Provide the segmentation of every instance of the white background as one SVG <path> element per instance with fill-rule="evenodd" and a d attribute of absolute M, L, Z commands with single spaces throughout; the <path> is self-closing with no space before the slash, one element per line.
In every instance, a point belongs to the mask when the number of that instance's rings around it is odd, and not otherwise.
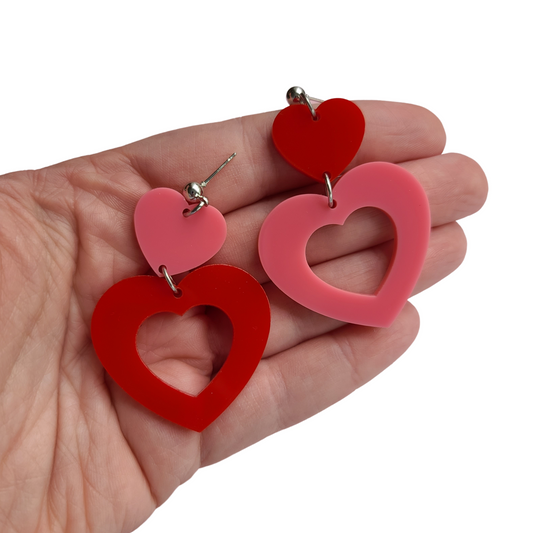
<path fill-rule="evenodd" d="M 441 117 L 449 136 L 446 150 L 467 153 L 484 167 L 490 183 L 489 199 L 481 212 L 463 223 L 470 246 L 465 263 L 451 277 L 412 301 L 420 311 L 423 326 L 416 342 L 398 362 L 365 387 L 309 421 L 274 436 L 217 465 L 201 470 L 139 529 L 140 533 L 231 531 L 330 532 L 533 532 L 533 373 L 531 332 L 531 244 L 532 62 L 533 44 L 528 1 L 449 0 L 444 2 L 406 0 L 301 2 L 203 1 L 127 1 L 57 2 L 5 2 L 0 12 L 0 172 L 45 166 L 65 159 L 110 148 L 166 130 L 284 107 L 285 89 L 298 83 L 314 96 L 396 100 L 424 105 Z"/>

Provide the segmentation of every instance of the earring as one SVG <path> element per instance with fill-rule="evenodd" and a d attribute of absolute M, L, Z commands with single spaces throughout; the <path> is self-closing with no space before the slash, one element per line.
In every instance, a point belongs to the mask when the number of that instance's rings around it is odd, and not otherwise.
<path fill-rule="evenodd" d="M 249 380 L 258 365 L 264 350 L 270 329 L 270 307 L 262 286 L 250 275 L 237 267 L 226 265 L 210 265 L 196 268 L 176 284 L 172 276 L 193 269 L 208 260 L 221 248 L 226 236 L 226 225 L 222 214 L 210 205 L 202 189 L 237 154 L 232 154 L 204 183 L 188 183 L 181 194 L 173 189 L 159 188 L 149 191 L 138 202 L 134 216 L 135 229 L 140 248 L 157 276 L 138 276 L 122 280 L 107 290 L 96 305 L 92 318 L 91 331 L 94 348 L 103 366 L 116 383 L 132 397 L 147 408 L 168 420 L 198 432 L 206 428 L 233 402 Z M 164 382 L 149 369 L 139 356 L 136 345 L 136 335 L 142 323 L 156 313 L 167 312 L 183 315 L 187 310 L 200 305 L 213 306 L 223 311 L 229 318 L 233 327 L 233 342 L 225 363 L 208 385 L 196 396 L 181 391 Z"/>
<path fill-rule="evenodd" d="M 399 166 L 384 162 L 374 162 L 363 164 L 347 172 L 337 180 L 334 189 L 332 183 L 353 159 L 363 141 L 365 122 L 361 111 L 353 102 L 343 99 L 319 100 L 309 97 L 301 87 L 292 87 L 287 94 L 287 99 L 291 105 L 280 112 L 273 123 L 272 134 L 274 144 L 280 153 L 293 167 L 325 185 L 326 195 L 306 194 L 285 200 L 268 215 L 261 229 L 258 243 L 260 259 L 267 274 L 276 286 L 296 302 L 323 315 L 345 322 L 376 327 L 388 327 L 402 310 L 418 279 L 425 259 L 431 227 L 429 205 L 424 191 L 414 176 Z M 375 207 L 385 212 L 392 220 L 395 232 L 395 245 L 392 259 L 384 278 L 375 294 L 357 294 L 331 286 L 316 276 L 307 263 L 306 246 L 311 235 L 320 228 L 329 224 L 342 225 L 350 214 L 363 207 Z M 320 102 L 316 110 L 310 101 Z"/>

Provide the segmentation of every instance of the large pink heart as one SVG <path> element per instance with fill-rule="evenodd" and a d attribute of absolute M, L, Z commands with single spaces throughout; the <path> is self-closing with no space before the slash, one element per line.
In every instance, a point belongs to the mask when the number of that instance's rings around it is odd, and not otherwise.
<path fill-rule="evenodd" d="M 369 326 L 389 327 L 398 315 L 412 291 L 420 274 L 425 259 L 430 233 L 430 213 L 427 198 L 420 184 L 409 172 L 399 166 L 382 162 L 375 162 L 362 165 L 346 173 L 334 188 L 333 195 L 337 206 L 330 209 L 326 196 L 309 194 L 297 196 L 284 201 L 273 210 L 263 224 L 259 238 L 259 252 L 261 261 L 266 272 L 275 285 L 300 304 L 319 313 L 341 321 Z M 376 207 L 387 213 L 393 222 L 396 234 L 394 255 L 388 270 L 377 292 L 371 295 L 353 293 L 331 286 L 316 276 L 308 265 L 306 257 L 306 245 L 312 234 L 321 227 L 330 224 L 343 224 L 349 215 L 356 210 L 365 207 Z"/>
<path fill-rule="evenodd" d="M 204 207 L 193 215 L 186 217 L 182 213 L 191 207 L 180 193 L 175 190 L 167 188 L 156 188 L 143 195 L 136 206 L 134 217 L 135 230 L 140 247 L 146 259 L 154 271 L 161 277 L 160 267 L 164 265 L 170 275 L 178 274 L 200 266 L 219 251 L 226 238 L 226 225 L 223 215 L 215 208 L 211 206 Z"/>

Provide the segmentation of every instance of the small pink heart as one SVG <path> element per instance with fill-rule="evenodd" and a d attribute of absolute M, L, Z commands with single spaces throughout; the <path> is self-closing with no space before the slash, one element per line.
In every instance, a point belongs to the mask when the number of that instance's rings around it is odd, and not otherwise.
<path fill-rule="evenodd" d="M 329 208 L 326 195 L 307 194 L 293 197 L 279 204 L 269 215 L 262 226 L 259 238 L 259 253 L 262 264 L 267 274 L 275 285 L 292 299 L 304 306 L 323 315 L 342 321 L 361 325 L 383 327 L 390 326 L 403 307 L 414 287 L 419 276 L 425 259 L 430 233 L 430 213 L 427 198 L 423 189 L 414 176 L 399 166 L 383 162 L 374 162 L 362 165 L 346 173 L 334 188 L 333 195 L 337 207 Z M 306 244 L 315 231 L 328 224 L 343 224 L 351 212 L 364 207 L 376 207 L 387 213 L 393 222 L 396 235 L 394 256 L 383 281 L 375 294 L 371 295 L 354 293 L 331 286 L 316 276 L 312 271 L 306 259 Z"/>
<path fill-rule="evenodd" d="M 203 207 L 193 215 L 185 218 L 183 211 L 192 209 L 183 196 L 175 190 L 167 188 L 156 188 L 143 195 L 137 204 L 134 216 L 135 231 L 140 248 L 154 272 L 161 276 L 160 267 L 164 265 L 170 275 L 178 274 L 200 266 L 216 254 L 222 246 L 226 237 L 226 225 L 223 215 L 215 208 L 211 206 Z"/>

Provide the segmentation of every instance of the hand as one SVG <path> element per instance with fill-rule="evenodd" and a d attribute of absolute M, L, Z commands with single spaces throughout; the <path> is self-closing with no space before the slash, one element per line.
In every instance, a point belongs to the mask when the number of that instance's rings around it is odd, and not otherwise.
<path fill-rule="evenodd" d="M 277 431 L 297 423 L 336 402 L 377 375 L 403 353 L 417 335 L 418 315 L 409 302 L 391 328 L 381 329 L 342 324 L 299 306 L 270 284 L 257 257 L 257 236 L 263 219 L 279 201 L 305 190 L 323 192 L 307 178 L 288 166 L 274 148 L 269 135 L 275 112 L 236 120 L 170 132 L 114 150 L 61 163 L 41 170 L 8 174 L 0 179 L 0 321 L 2 325 L 0 369 L 0 530 L 5 531 L 74 531 L 131 532 L 200 467 L 219 461 Z M 238 399 L 202 435 L 170 423 L 137 404 L 108 378 L 92 348 L 89 323 L 96 303 L 106 290 L 121 279 L 149 272 L 135 238 L 132 219 L 136 202 L 147 190 L 162 186 L 180 189 L 189 181 L 202 181 L 235 150 L 239 154 L 208 187 L 209 202 L 226 215 L 228 238 L 212 262 L 240 266 L 263 284 L 272 305 L 272 326 L 267 348 L 259 367 Z M 351 166 L 377 160 L 399 163 L 415 175 L 426 190 L 431 207 L 433 226 L 428 256 L 415 292 L 424 290 L 453 271 L 465 256 L 465 238 L 456 220 L 479 210 L 487 194 L 484 173 L 474 161 L 457 154 L 440 155 L 446 139 L 440 122 L 428 111 L 414 106 L 380 102 L 360 102 L 367 124 L 366 139 Z M 183 318 L 158 314 L 143 325 L 137 341 L 140 353 L 153 370 L 173 385 L 193 393 L 202 389 L 227 355 L 231 339 L 226 318 L 213 310 L 195 309 Z M 386 217 L 374 210 L 362 209 L 350 217 L 344 228 L 324 228 L 309 241 L 308 258 L 319 276 L 357 292 L 373 291 L 387 267 L 392 233 Z"/>

